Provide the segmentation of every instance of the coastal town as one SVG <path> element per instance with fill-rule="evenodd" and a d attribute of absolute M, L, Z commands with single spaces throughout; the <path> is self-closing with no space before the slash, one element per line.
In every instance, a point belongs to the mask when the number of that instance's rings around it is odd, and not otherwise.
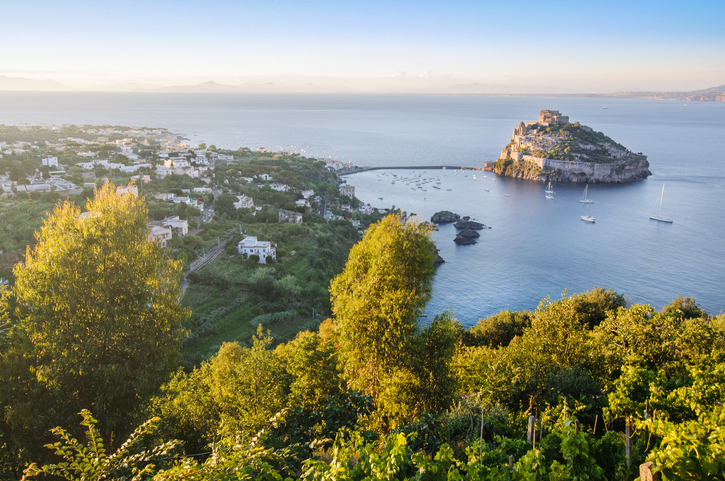
<path fill-rule="evenodd" d="M 299 178 L 283 181 L 271 171 L 245 174 L 237 170 L 230 176 L 228 167 L 243 159 L 262 158 L 275 159 L 300 157 L 300 153 L 287 151 L 271 152 L 261 146 L 255 152 L 245 147 L 235 151 L 226 151 L 202 144 L 194 148 L 181 136 L 164 129 L 135 128 L 112 126 L 93 126 L 44 125 L 40 126 L 0 126 L 0 185 L 3 199 L 8 200 L 19 194 L 35 200 L 46 194 L 63 197 L 88 194 L 105 182 L 113 182 L 119 193 L 143 194 L 162 209 L 152 209 L 148 236 L 165 246 L 175 236 L 184 237 L 215 217 L 214 202 L 221 196 L 233 198 L 232 206 L 235 211 L 247 212 L 254 216 L 259 212 L 275 209 L 278 222 L 301 223 L 305 212 L 314 212 L 327 220 L 349 220 L 355 229 L 361 227 L 361 221 L 355 213 L 370 215 L 375 211 L 370 205 L 361 205 L 355 198 L 355 186 L 341 184 L 339 192 L 341 201 L 319 192 Z M 333 159 L 312 159 L 331 173 L 344 170 L 348 165 Z M 253 198 L 250 191 L 283 193 L 276 205 Z M 275 259 L 274 246 L 258 251 L 263 254 L 259 262 L 264 263 L 268 255 Z M 249 255 L 252 251 L 242 245 L 245 240 L 239 242 L 239 253 Z M 155 211 L 179 212 L 175 215 L 155 216 Z"/>

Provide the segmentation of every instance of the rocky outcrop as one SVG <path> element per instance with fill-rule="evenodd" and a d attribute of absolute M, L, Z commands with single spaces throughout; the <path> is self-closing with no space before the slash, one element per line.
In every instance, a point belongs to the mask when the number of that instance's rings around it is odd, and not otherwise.
<path fill-rule="evenodd" d="M 641 153 L 633 153 L 604 134 L 578 123 L 568 123 L 568 117 L 560 116 L 559 122 L 542 121 L 543 113 L 556 111 L 543 111 L 538 122 L 521 123 L 515 128 L 512 140 L 502 151 L 499 159 L 495 162 L 486 162 L 484 170 L 492 171 L 503 176 L 542 181 L 597 183 L 623 183 L 643 180 L 651 174 L 646 156 Z"/>
<path fill-rule="evenodd" d="M 446 262 L 445 261 L 439 254 L 439 250 L 437 248 L 434 252 L 434 263 L 437 267 L 438 266 L 442 264 Z"/>
<path fill-rule="evenodd" d="M 460 245 L 471 245 L 476 244 L 477 241 L 473 238 L 471 237 L 467 237 L 460 234 L 459 234 L 455 237 L 454 242 Z"/>
<path fill-rule="evenodd" d="M 468 220 L 471 218 L 468 216 L 464 216 L 463 218 L 457 221 L 454 225 L 455 229 L 459 229 L 480 230 L 485 228 L 484 224 Z"/>
<path fill-rule="evenodd" d="M 431 217 L 431 222 L 437 224 L 442 224 L 455 222 L 461 219 L 459 215 L 449 211 L 440 211 L 436 213 Z"/>
<path fill-rule="evenodd" d="M 476 231 L 472 229 L 468 228 L 464 229 L 456 235 L 459 236 L 473 238 L 479 238 L 480 234 Z"/>

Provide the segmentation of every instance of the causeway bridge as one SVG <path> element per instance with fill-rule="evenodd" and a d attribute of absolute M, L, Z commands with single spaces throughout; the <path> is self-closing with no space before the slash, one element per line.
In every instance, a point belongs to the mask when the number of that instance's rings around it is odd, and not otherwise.
<path fill-rule="evenodd" d="M 383 170 L 444 170 L 442 169 L 451 170 L 483 170 L 483 166 L 479 167 L 442 165 L 435 165 L 431 166 L 385 166 L 363 167 L 338 171 L 336 175 L 340 176 L 349 175 L 366 171 Z"/>

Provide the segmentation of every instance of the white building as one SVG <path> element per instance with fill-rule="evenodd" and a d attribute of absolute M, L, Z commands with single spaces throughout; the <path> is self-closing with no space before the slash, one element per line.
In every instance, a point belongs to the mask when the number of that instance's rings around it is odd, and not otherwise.
<path fill-rule="evenodd" d="M 355 194 L 355 187 L 350 185 L 342 185 L 339 190 L 341 195 L 344 196 L 350 197 L 351 199 L 354 198 Z"/>
<path fill-rule="evenodd" d="M 43 158 L 41 162 L 43 166 L 53 167 L 57 167 L 58 165 L 58 161 L 57 157 L 46 157 L 48 158 Z"/>
<path fill-rule="evenodd" d="M 304 199 L 308 199 L 314 195 L 314 190 L 310 189 L 306 189 L 308 190 L 303 190 L 300 192 Z"/>
<path fill-rule="evenodd" d="M 237 197 L 238 201 L 233 204 L 235 208 L 235 209 L 246 208 L 254 208 L 254 202 L 252 198 L 244 195 L 240 196 L 239 195 L 235 197 Z"/>
<path fill-rule="evenodd" d="M 136 172 L 139 168 L 150 168 L 153 166 L 150 164 L 133 164 L 135 165 L 119 167 L 121 171 L 127 173 L 132 173 Z"/>
<path fill-rule="evenodd" d="M 276 260 L 276 248 L 272 246 L 270 241 L 258 241 L 256 237 L 248 236 L 238 243 L 238 250 L 239 254 L 247 254 L 248 256 L 255 255 L 259 255 L 259 263 L 266 264 L 266 259 L 268 256 Z"/>
<path fill-rule="evenodd" d="M 188 234 L 188 221 L 180 219 L 179 216 L 174 216 L 170 217 L 167 217 L 161 221 L 161 224 L 166 227 L 169 227 L 174 229 L 178 229 L 179 235 L 183 237 Z"/>
<path fill-rule="evenodd" d="M 169 227 L 165 227 L 153 225 L 154 226 L 148 226 L 150 230 L 148 236 L 149 240 L 154 241 L 158 241 L 162 247 L 165 247 L 167 243 L 172 237 L 172 229 Z"/>
<path fill-rule="evenodd" d="M 190 167 L 190 165 L 189 161 L 182 159 L 178 159 L 174 158 L 176 159 L 166 159 L 164 162 L 164 167 L 171 168 L 177 168 Z"/>
<path fill-rule="evenodd" d="M 276 191 L 283 192 L 289 191 L 290 187 L 285 184 L 279 183 L 280 182 L 276 182 L 272 184 L 271 183 L 271 188 Z"/>
<path fill-rule="evenodd" d="M 131 185 L 127 186 L 118 186 L 116 190 L 117 195 L 122 195 L 126 193 L 129 193 L 137 197 L 138 197 L 138 188 L 134 185 Z"/>

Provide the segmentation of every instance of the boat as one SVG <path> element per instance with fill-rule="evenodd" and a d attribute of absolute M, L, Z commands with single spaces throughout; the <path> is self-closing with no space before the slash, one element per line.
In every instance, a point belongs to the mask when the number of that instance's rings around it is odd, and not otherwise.
<path fill-rule="evenodd" d="M 553 189 L 552 184 L 553 183 L 549 182 L 547 187 L 545 191 L 546 194 L 553 194 L 555 193 Z"/>
<path fill-rule="evenodd" d="M 588 188 L 588 183 L 585 187 L 583 194 L 582 199 L 580 199 L 580 203 L 594 203 L 594 201 L 590 199 L 587 198 Z"/>
<path fill-rule="evenodd" d="M 483 189 L 487 192 L 490 192 L 490 189 Z"/>
<path fill-rule="evenodd" d="M 553 200 L 554 198 L 554 196 L 550 194 L 546 194 L 545 197 L 545 198 L 549 200 Z"/>
<path fill-rule="evenodd" d="M 661 210 L 664 192 L 664 190 L 665 184 L 663 183 L 662 191 L 661 192 L 658 201 L 659 206 L 658 213 L 657 215 L 650 216 L 650 219 L 665 223 L 673 223 L 673 220 L 669 218 L 661 216 Z"/>
<path fill-rule="evenodd" d="M 506 193 L 505 195 L 506 197 L 510 197 L 512 196 L 508 193 Z"/>
<path fill-rule="evenodd" d="M 587 222 L 591 223 L 595 223 L 595 218 L 591 216 L 586 215 L 582 215 L 584 216 L 581 216 L 581 220 Z"/>

